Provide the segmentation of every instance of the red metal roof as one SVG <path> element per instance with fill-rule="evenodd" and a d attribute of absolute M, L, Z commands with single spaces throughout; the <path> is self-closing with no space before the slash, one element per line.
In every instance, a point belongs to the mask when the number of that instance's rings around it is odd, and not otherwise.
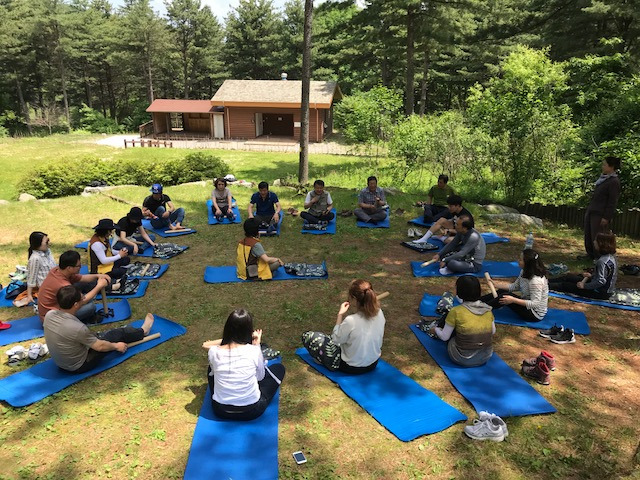
<path fill-rule="evenodd" d="M 147 112 L 166 113 L 170 113 L 174 112 L 181 113 L 210 113 L 214 111 L 211 100 L 187 100 L 165 99 L 155 99 L 152 103 L 146 110 Z"/>

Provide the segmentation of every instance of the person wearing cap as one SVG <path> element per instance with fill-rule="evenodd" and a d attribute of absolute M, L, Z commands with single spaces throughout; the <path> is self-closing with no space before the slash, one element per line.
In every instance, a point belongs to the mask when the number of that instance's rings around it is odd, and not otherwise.
<path fill-rule="evenodd" d="M 152 185 L 150 190 L 152 194 L 146 197 L 143 203 L 142 211 L 144 216 L 149 219 L 153 228 L 158 229 L 170 228 L 171 230 L 182 229 L 182 223 L 185 216 L 185 212 L 183 208 L 175 208 L 169 196 L 163 193 L 163 189 L 162 185 L 157 183 Z"/>
<path fill-rule="evenodd" d="M 120 249 L 117 254 L 113 254 L 110 243 L 110 238 L 116 226 L 111 219 L 101 219 L 98 224 L 94 228 L 95 232 L 89 241 L 90 269 L 90 273 L 95 274 L 106 274 L 113 280 L 121 279 L 126 274 L 126 270 L 125 266 L 129 264 L 130 260 L 127 248 Z M 118 289 L 119 285 L 115 284 L 114 289 Z"/>
<path fill-rule="evenodd" d="M 137 207 L 133 207 L 127 214 L 119 220 L 115 226 L 118 237 L 117 242 L 113 245 L 113 249 L 117 251 L 125 247 L 128 251 L 129 255 L 136 255 L 143 252 L 147 248 L 156 246 L 154 234 L 148 234 L 142 225 L 142 220 L 143 216 L 141 208 Z"/>

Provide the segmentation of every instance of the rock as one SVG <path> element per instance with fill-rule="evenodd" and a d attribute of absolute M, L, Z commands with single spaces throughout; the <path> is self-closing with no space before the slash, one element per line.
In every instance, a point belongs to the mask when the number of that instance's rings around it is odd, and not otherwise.
<path fill-rule="evenodd" d="M 25 193 L 21 193 L 18 199 L 21 203 L 22 202 L 37 200 L 36 197 L 30 194 Z"/>
<path fill-rule="evenodd" d="M 94 187 L 88 186 L 86 187 L 85 187 L 81 195 L 84 196 L 90 196 L 90 195 L 99 193 L 106 190 L 107 187 L 100 186 Z"/>
<path fill-rule="evenodd" d="M 0 205 L 6 205 L 10 204 L 10 202 L 6 200 L 0 199 Z"/>
<path fill-rule="evenodd" d="M 543 228 L 543 223 L 541 219 L 536 217 L 532 217 L 525 214 L 513 213 L 502 213 L 498 214 L 488 214 L 484 217 L 488 219 L 502 220 L 508 223 L 517 224 L 517 223 L 529 226 L 534 226 L 538 228 Z"/>
<path fill-rule="evenodd" d="M 278 179 L 274 180 L 274 181 L 272 185 L 275 186 L 282 186 L 282 181 L 281 179 Z"/>
<path fill-rule="evenodd" d="M 392 196 L 396 195 L 399 191 L 397 189 L 393 188 L 383 188 L 383 192 L 384 191 L 386 195 Z"/>
<path fill-rule="evenodd" d="M 187 182 L 180 185 L 193 185 L 202 186 L 206 186 L 207 182 L 208 181 L 202 180 L 201 181 Z"/>
<path fill-rule="evenodd" d="M 518 210 L 514 208 L 502 205 L 496 204 L 487 204 L 489 205 L 484 205 L 483 207 L 488 213 L 497 214 L 506 213 L 510 213 L 519 214 Z"/>

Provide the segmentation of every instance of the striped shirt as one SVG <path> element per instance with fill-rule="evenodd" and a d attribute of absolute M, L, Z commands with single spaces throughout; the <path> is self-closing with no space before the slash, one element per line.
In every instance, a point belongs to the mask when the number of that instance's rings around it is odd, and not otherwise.
<path fill-rule="evenodd" d="M 27 286 L 33 288 L 39 287 L 47 276 L 50 270 L 56 266 L 56 263 L 49 249 L 45 250 L 47 251 L 34 250 L 29 258 L 27 268 Z"/>
<path fill-rule="evenodd" d="M 517 279 L 509 285 L 509 292 L 519 291 L 522 297 L 526 302 L 526 308 L 532 312 L 536 318 L 541 319 L 547 314 L 548 294 L 549 291 L 547 278 L 534 275 L 530 280 L 523 277 L 521 272 Z"/>

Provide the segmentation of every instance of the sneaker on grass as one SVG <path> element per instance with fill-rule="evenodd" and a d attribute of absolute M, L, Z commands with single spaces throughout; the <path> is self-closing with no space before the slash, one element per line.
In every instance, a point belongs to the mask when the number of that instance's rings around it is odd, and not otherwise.
<path fill-rule="evenodd" d="M 575 337 L 573 329 L 565 329 L 565 330 L 555 335 L 550 336 L 549 338 L 553 343 L 560 344 L 564 344 L 575 343 Z"/>
<path fill-rule="evenodd" d="M 550 338 L 551 336 L 556 335 L 561 332 L 565 330 L 563 325 L 557 326 L 555 323 L 552 328 L 545 330 L 543 330 L 539 331 L 539 336 L 546 338 Z"/>
<path fill-rule="evenodd" d="M 550 385 L 550 371 L 546 364 L 540 361 L 538 364 L 532 366 L 522 365 L 521 369 L 523 374 L 528 377 L 536 380 L 538 384 L 546 385 Z"/>
<path fill-rule="evenodd" d="M 479 421 L 481 422 L 489 420 L 490 421 L 497 425 L 501 428 L 505 438 L 509 435 L 506 423 L 504 421 L 502 418 L 494 414 L 485 411 L 481 411 L 478 413 Z"/>
<path fill-rule="evenodd" d="M 489 440 L 499 442 L 504 440 L 505 436 L 502 427 L 493 422 L 491 418 L 484 421 L 475 420 L 474 424 L 465 426 L 464 429 L 464 433 L 469 437 L 476 440 Z"/>

